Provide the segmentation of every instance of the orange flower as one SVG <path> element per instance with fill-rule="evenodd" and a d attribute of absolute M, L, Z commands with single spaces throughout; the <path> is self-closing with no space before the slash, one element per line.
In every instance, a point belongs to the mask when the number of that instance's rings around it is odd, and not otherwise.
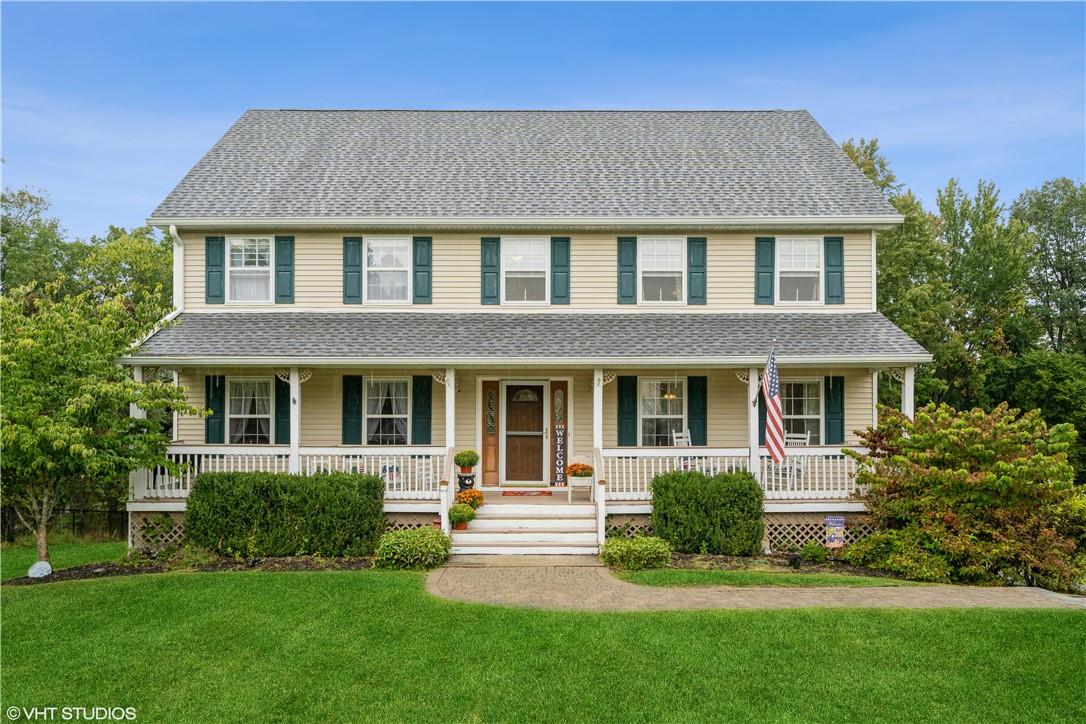
<path fill-rule="evenodd" d="M 477 509 L 484 504 L 485 500 L 484 495 L 481 491 L 474 489 L 470 489 L 457 493 L 455 502 L 470 505 L 473 509 Z"/>
<path fill-rule="evenodd" d="M 576 477 L 591 477 L 593 474 L 593 468 L 589 465 L 582 463 L 573 463 L 568 466 L 566 471 L 569 476 Z"/>

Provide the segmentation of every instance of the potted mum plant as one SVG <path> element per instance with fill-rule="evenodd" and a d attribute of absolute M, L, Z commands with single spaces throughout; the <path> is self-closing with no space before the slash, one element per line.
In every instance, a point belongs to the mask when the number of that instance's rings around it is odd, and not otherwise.
<path fill-rule="evenodd" d="M 481 491 L 474 489 L 470 489 L 457 493 L 456 498 L 456 503 L 466 504 L 476 510 L 484 504 L 485 500 L 484 495 Z"/>
<path fill-rule="evenodd" d="M 449 507 L 449 518 L 455 530 L 466 530 L 468 522 L 475 518 L 475 509 L 465 503 L 457 503 Z"/>
<path fill-rule="evenodd" d="M 593 467 L 584 463 L 572 463 L 566 468 L 567 476 L 579 478 L 591 478 L 593 474 Z"/>
<path fill-rule="evenodd" d="M 457 452 L 454 457 L 454 463 L 460 468 L 460 472 L 464 474 L 470 474 L 479 461 L 479 454 L 476 450 L 470 449 Z"/>

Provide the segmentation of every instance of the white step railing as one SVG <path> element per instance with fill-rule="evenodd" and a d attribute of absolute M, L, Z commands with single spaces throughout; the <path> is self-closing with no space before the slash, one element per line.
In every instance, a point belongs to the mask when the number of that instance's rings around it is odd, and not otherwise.
<path fill-rule="evenodd" d="M 352 448 L 301 448 L 299 458 L 301 473 L 306 474 L 325 472 L 354 472 L 380 475 L 385 481 L 385 497 L 391 499 L 436 499 L 439 495 L 439 482 L 444 474 L 447 452 L 444 447 L 408 447 Z M 206 472 L 289 472 L 289 448 L 282 446 L 170 446 L 166 457 L 181 468 L 177 474 L 172 474 L 164 468 L 134 471 L 131 476 L 133 500 L 182 498 L 187 497 L 197 476 Z"/>
<path fill-rule="evenodd" d="M 611 500 L 647 500 L 651 498 L 650 483 L 655 475 L 676 470 L 699 470 L 711 475 L 722 472 L 746 471 L 749 465 L 749 448 L 610 448 L 602 450 L 603 474 L 599 476 L 606 481 L 607 497 Z M 780 465 L 774 464 L 762 448 L 756 475 L 767 499 L 778 500 L 845 500 L 856 490 L 854 481 L 856 462 L 843 454 L 840 447 L 789 447 L 787 457 Z"/>
<path fill-rule="evenodd" d="M 699 470 L 708 474 L 742 471 L 747 469 L 749 456 L 746 448 L 613 448 L 602 450 L 603 474 L 596 476 L 606 481 L 607 498 L 611 500 L 644 500 L 649 498 L 649 484 L 655 475 L 676 470 Z"/>

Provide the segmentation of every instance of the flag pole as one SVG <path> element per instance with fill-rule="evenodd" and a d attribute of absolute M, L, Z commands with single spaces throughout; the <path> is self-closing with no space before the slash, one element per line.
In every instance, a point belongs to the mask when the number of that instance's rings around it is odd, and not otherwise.
<path fill-rule="evenodd" d="M 767 363 L 770 356 L 771 358 L 775 352 L 776 340 L 774 337 L 771 346 L 771 351 L 769 357 L 767 357 Z M 752 407 L 756 407 L 758 403 L 758 395 L 757 393 L 750 402 Z M 760 390 L 760 383 L 758 386 Z"/>

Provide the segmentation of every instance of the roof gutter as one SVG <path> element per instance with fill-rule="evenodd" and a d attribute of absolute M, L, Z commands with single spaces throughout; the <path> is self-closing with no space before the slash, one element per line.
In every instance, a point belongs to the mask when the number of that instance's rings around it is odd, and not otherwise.
<path fill-rule="evenodd" d="M 683 365 L 707 367 L 763 367 L 766 361 L 765 355 L 748 355 L 729 357 L 682 356 L 656 357 L 558 357 L 542 359 L 538 357 L 409 357 L 387 358 L 287 356 L 137 355 L 125 356 L 119 360 L 122 364 L 154 366 L 291 366 L 324 367 L 360 366 L 371 367 L 401 367 L 405 366 L 428 367 L 505 367 L 512 366 L 540 368 L 549 367 L 660 367 L 667 368 Z M 811 355 L 777 356 L 778 364 L 795 367 L 856 366 L 890 366 L 913 365 L 932 362 L 932 355 L 926 353 L 893 355 L 827 355 L 815 357 Z"/>
<path fill-rule="evenodd" d="M 813 229 L 844 228 L 880 229 L 893 227 L 903 222 L 904 217 L 898 214 L 868 216 L 772 216 L 656 217 L 573 217 L 569 216 L 537 217 L 365 217 L 149 217 L 146 222 L 151 226 L 220 229 L 249 229 L 263 227 L 351 228 L 359 227 L 399 229 L 416 228 L 476 229 L 481 228 L 627 228 L 756 229 L 805 228 Z"/>
<path fill-rule="evenodd" d="M 184 290 L 184 245 L 175 224 L 169 224 L 168 232 L 173 241 L 173 255 L 172 259 L 173 265 L 172 272 L 173 300 L 175 315 L 183 311 L 185 307 Z"/>

